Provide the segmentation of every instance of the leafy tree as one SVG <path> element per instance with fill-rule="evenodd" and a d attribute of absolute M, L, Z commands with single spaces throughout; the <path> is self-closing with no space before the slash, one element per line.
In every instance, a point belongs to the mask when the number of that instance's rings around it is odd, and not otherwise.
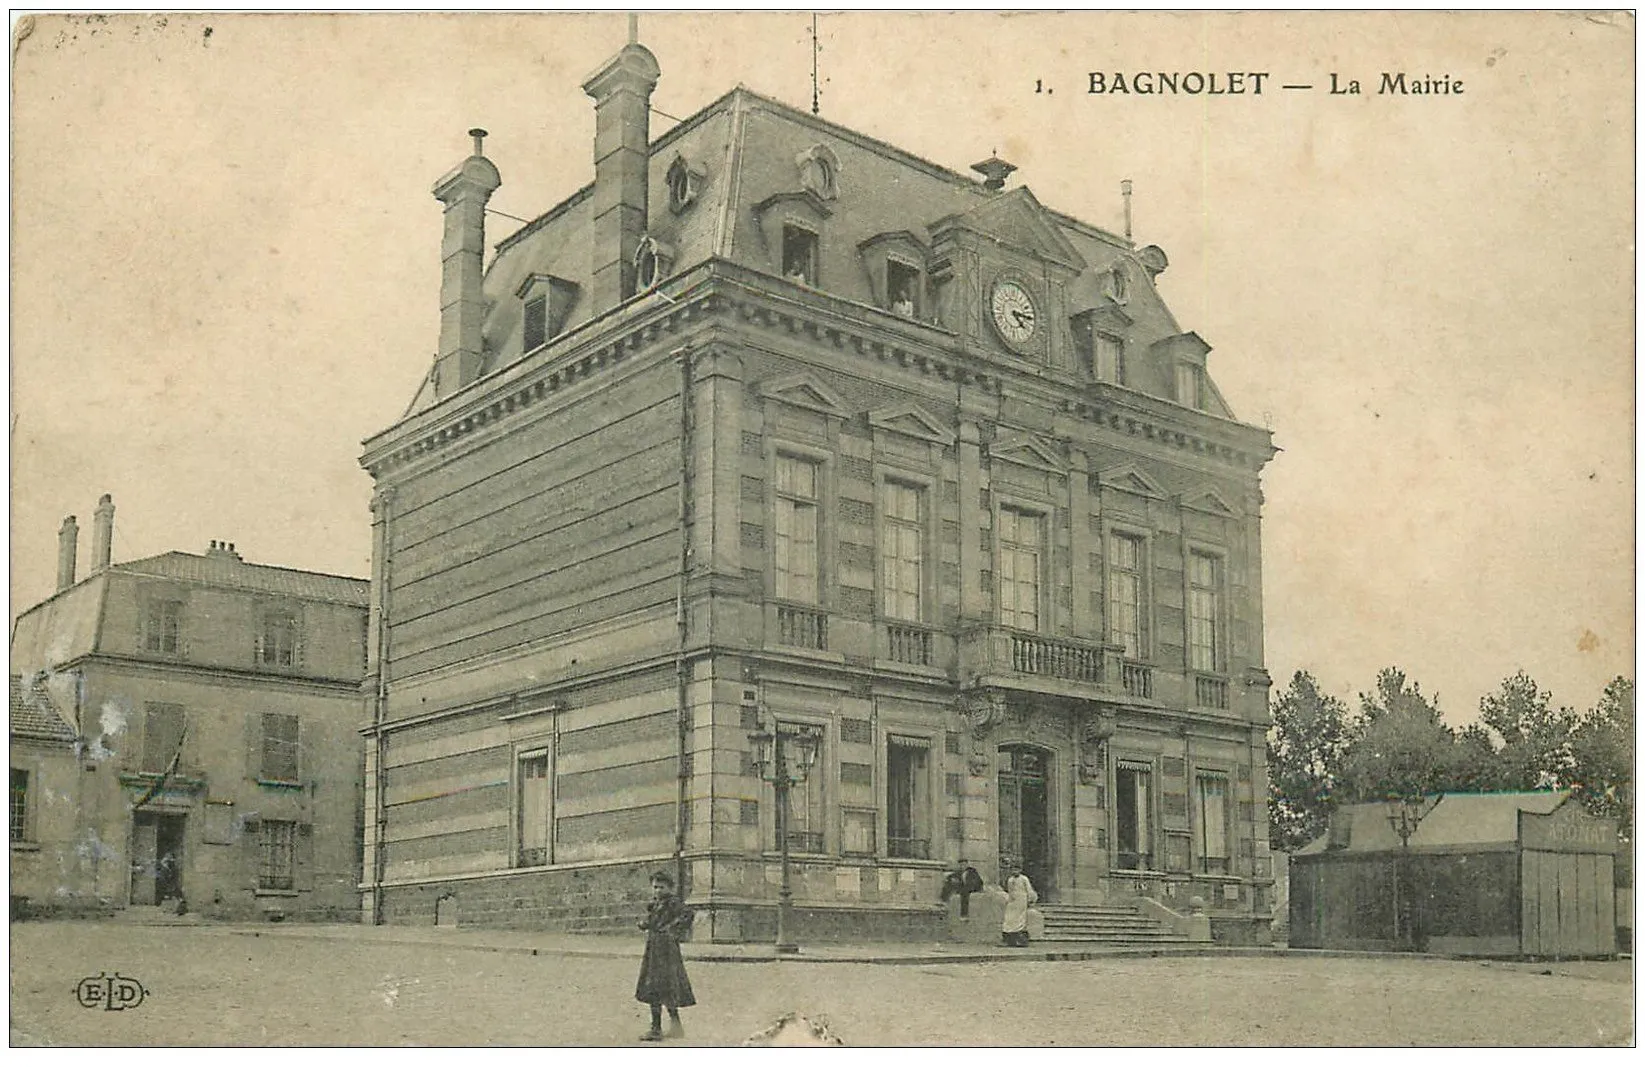
<path fill-rule="evenodd" d="M 1551 787 L 1570 777 L 1570 736 L 1577 717 L 1569 708 L 1553 708 L 1550 693 L 1541 690 L 1525 672 L 1521 671 L 1502 682 L 1498 691 L 1480 700 L 1479 722 L 1482 727 L 1501 739 L 1502 747 L 1495 753 L 1498 769 L 1497 781 L 1483 788 L 1526 790 Z"/>
<path fill-rule="evenodd" d="M 1635 723 L 1634 682 L 1618 675 L 1605 689 L 1597 705 L 1579 718 L 1570 734 L 1570 762 L 1562 784 L 1569 786 L 1587 810 L 1594 814 L 1618 819 L 1620 834 L 1631 842 L 1634 798 L 1633 767 Z"/>
<path fill-rule="evenodd" d="M 1361 694 L 1361 710 L 1342 771 L 1349 795 L 1356 801 L 1399 799 L 1443 791 L 1451 787 L 1456 765 L 1455 736 L 1442 719 L 1438 709 L 1403 672 L 1391 666 L 1379 672 L 1374 692 Z"/>
<path fill-rule="evenodd" d="M 1281 851 L 1293 851 L 1324 833 L 1334 804 L 1350 736 L 1347 705 L 1341 700 L 1322 692 L 1310 673 L 1298 670 L 1287 689 L 1274 700 L 1267 749 L 1269 773 L 1268 801 L 1271 845 Z"/>

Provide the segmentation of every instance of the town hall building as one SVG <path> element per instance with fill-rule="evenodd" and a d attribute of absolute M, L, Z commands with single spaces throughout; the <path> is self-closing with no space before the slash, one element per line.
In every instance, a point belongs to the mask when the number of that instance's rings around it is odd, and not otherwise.
<path fill-rule="evenodd" d="M 995 883 L 1002 863 L 1020 862 L 1045 901 L 1204 911 L 1218 940 L 1264 941 L 1272 908 L 1264 740 L 1268 721 L 1260 565 L 1260 472 L 1275 453 L 1268 431 L 1237 420 L 1208 374 L 1208 343 L 1178 325 L 1157 291 L 1166 253 L 1056 212 L 991 157 L 963 174 L 739 87 L 652 140 L 649 100 L 661 70 L 648 49 L 632 41 L 584 82 L 593 104 L 594 182 L 487 249 L 486 202 L 503 179 L 474 130 L 474 152 L 433 187 L 445 210 L 439 352 L 407 415 L 365 443 L 362 463 L 374 481 L 363 905 L 368 920 L 577 930 L 628 927 L 652 869 L 679 869 L 703 940 L 765 940 L 773 928 L 779 869 L 775 796 L 751 733 L 807 726 L 820 739 L 811 773 L 790 792 L 786 825 L 800 938 L 934 938 L 942 934 L 941 877 L 962 856 Z"/>

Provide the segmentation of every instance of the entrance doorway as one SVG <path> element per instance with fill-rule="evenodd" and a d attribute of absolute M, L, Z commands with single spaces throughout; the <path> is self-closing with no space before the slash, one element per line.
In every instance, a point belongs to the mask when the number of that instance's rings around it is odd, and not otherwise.
<path fill-rule="evenodd" d="M 1001 863 L 1015 859 L 1043 899 L 1051 898 L 1053 868 L 1050 833 L 1047 772 L 1050 764 L 1045 750 L 1029 746 L 1001 746 L 999 778 L 999 850 Z"/>
<path fill-rule="evenodd" d="M 133 832 L 131 902 L 135 905 L 151 905 L 183 897 L 183 874 L 185 815 L 140 813 L 135 818 Z"/>

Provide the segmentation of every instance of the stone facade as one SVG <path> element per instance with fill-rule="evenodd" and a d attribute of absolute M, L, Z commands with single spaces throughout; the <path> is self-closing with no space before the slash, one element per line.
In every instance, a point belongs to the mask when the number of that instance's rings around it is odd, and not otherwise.
<path fill-rule="evenodd" d="M 69 560 L 66 587 L 18 617 L 11 645 L 12 667 L 53 700 L 70 730 L 62 755 L 72 772 L 63 798 L 38 794 L 42 814 L 34 847 L 57 858 L 49 878 L 25 883 L 14 842 L 13 893 L 28 897 L 33 910 L 99 909 L 158 904 L 181 897 L 190 911 L 223 918 L 339 919 L 357 916 L 362 760 L 359 726 L 367 583 L 362 580 L 246 563 L 229 545 L 216 543 L 203 555 L 175 552 L 112 566 L 104 557 L 91 574 L 76 583 Z M 14 775 L 29 750 L 14 738 L 11 755 Z M 56 811 L 48 833 L 43 812 Z"/>
<path fill-rule="evenodd" d="M 821 731 L 818 762 L 790 802 L 789 840 L 802 937 L 923 937 L 945 924 L 937 893 L 945 866 L 965 855 L 993 882 L 1002 858 L 1021 861 L 1047 901 L 1098 903 L 1145 895 L 1185 911 L 1197 896 L 1225 939 L 1261 940 L 1269 917 L 1259 473 L 1274 453 L 1267 432 L 1235 421 L 1206 372 L 1207 344 L 1176 326 L 1155 288 L 1166 255 L 1042 207 L 1028 190 L 978 182 L 740 88 L 651 142 L 649 158 L 627 150 L 601 162 L 596 183 L 502 241 L 485 273 L 484 354 L 471 378 L 432 376 L 403 420 L 367 442 L 362 462 L 376 482 L 365 911 L 394 922 L 447 883 L 529 895 L 587 864 L 677 864 L 700 915 L 698 937 L 763 940 L 770 932 L 778 862 L 773 789 L 761 779 L 749 733 L 774 721 Z M 649 94 L 656 62 L 629 47 L 589 85 Z M 643 221 L 634 275 L 619 292 L 591 281 Z M 521 913 L 550 928 L 591 918 L 529 903 L 474 909 L 473 922 Z"/>

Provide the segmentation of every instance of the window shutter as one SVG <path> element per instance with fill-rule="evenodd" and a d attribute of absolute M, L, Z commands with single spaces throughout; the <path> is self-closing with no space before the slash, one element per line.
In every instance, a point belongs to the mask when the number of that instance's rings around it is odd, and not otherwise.
<path fill-rule="evenodd" d="M 312 823 L 298 823 L 295 828 L 295 836 L 293 849 L 294 859 L 294 888 L 299 891 L 314 891 L 316 882 L 314 836 Z"/>
<path fill-rule="evenodd" d="M 260 666 L 264 661 L 264 650 L 266 626 L 266 617 L 259 613 L 254 631 L 253 650 L 253 663 Z"/>
<path fill-rule="evenodd" d="M 293 638 L 292 666 L 296 669 L 303 669 L 305 661 L 306 631 L 305 619 L 303 610 L 299 607 L 294 609 L 292 614 L 293 624 Z"/>
<path fill-rule="evenodd" d="M 250 712 L 245 715 L 246 745 L 246 777 L 254 781 L 262 777 L 263 727 L 261 712 Z"/>

